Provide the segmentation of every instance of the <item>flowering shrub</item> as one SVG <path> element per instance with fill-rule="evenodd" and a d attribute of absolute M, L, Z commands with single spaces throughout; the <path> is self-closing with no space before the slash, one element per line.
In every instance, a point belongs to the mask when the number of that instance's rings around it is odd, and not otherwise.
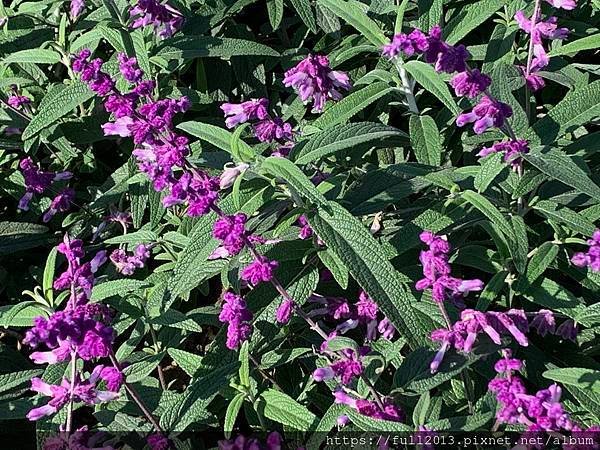
<path fill-rule="evenodd" d="M 35 437 L 40 448 L 199 448 L 242 449 L 319 448 L 328 435 L 401 433 L 428 439 L 421 448 L 435 448 L 433 439 L 449 432 L 510 432 L 525 438 L 552 437 L 567 448 L 600 448 L 600 275 L 600 199 L 597 119 L 600 115 L 600 84 L 597 67 L 599 6 L 596 0 L 519 0 L 363 2 L 355 0 L 282 0 L 204 3 L 192 0 L 14 1 L 0 7 L 2 65 L 0 138 L 3 217 L 0 226 L 2 297 L 0 308 L 0 420 Z M 567 439 L 587 436 L 584 444 Z"/>

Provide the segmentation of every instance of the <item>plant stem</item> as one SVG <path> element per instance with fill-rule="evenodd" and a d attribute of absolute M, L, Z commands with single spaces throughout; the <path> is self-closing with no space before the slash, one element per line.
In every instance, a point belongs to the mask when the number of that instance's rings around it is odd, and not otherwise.
<path fill-rule="evenodd" d="M 157 421 L 152 415 L 143 402 L 139 395 L 130 384 L 125 381 L 123 383 L 125 389 L 140 409 L 148 421 L 150 422 L 157 432 L 164 435 L 164 431 L 163 430 Z M 122 369 L 112 350 L 110 351 L 109 357 L 114 367 L 121 372 Z"/>
<path fill-rule="evenodd" d="M 419 111 L 413 91 L 413 86 L 411 81 L 406 71 L 403 66 L 403 62 L 399 58 L 395 58 L 394 64 L 399 74 L 407 101 L 408 105 L 409 111 L 416 114 L 419 114 Z"/>
<path fill-rule="evenodd" d="M 159 380 L 162 390 L 167 390 L 167 385 L 165 380 L 163 371 L 161 366 L 159 362 L 157 367 L 158 377 L 159 375 Z M 160 350 L 160 346 L 159 348 L 157 336 L 153 326 L 151 324 L 150 326 L 150 332 L 153 343 L 154 349 L 157 354 Z"/>
<path fill-rule="evenodd" d="M 71 350 L 71 359 L 70 386 L 69 401 L 67 405 L 67 415 L 65 427 L 65 431 L 68 437 L 72 430 L 73 416 L 73 400 L 75 384 L 76 373 L 77 359 L 77 354 L 75 350 Z"/>

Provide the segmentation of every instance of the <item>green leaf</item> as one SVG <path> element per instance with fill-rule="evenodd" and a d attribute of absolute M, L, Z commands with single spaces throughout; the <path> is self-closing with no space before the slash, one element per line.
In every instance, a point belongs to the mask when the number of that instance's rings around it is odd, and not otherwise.
<path fill-rule="evenodd" d="M 511 223 L 513 231 L 514 241 L 513 245 L 510 246 L 510 251 L 513 258 L 513 262 L 518 273 L 524 273 L 527 263 L 527 257 L 529 250 L 526 226 L 522 217 L 518 215 L 513 215 L 511 218 Z"/>
<path fill-rule="evenodd" d="M 319 238 L 323 240 L 328 248 L 339 257 L 359 284 L 379 306 L 383 312 L 399 331 L 402 336 L 406 337 L 413 348 L 425 340 L 426 331 L 423 326 L 418 320 L 411 304 L 411 295 L 403 286 L 395 269 L 389 262 L 382 248 L 365 227 L 345 209 L 336 203 L 329 202 L 327 210 L 320 208 L 316 214 L 312 213 L 307 215 L 310 224 Z"/>
<path fill-rule="evenodd" d="M 230 140 L 231 144 L 231 153 L 236 161 L 241 161 L 245 162 L 250 161 L 254 159 L 256 155 L 252 150 L 246 143 L 241 140 L 241 133 L 250 125 L 247 123 L 238 126 L 232 135 Z M 241 177 L 237 177 L 236 181 L 239 179 L 241 182 Z"/>
<path fill-rule="evenodd" d="M 566 207 L 561 206 L 554 202 L 547 200 L 541 200 L 532 205 L 533 208 L 549 219 L 554 220 L 567 226 L 571 230 L 587 235 L 592 235 L 596 228 L 593 223 L 580 214 Z"/>
<path fill-rule="evenodd" d="M 322 416 L 313 433 L 306 443 L 306 450 L 319 450 L 323 442 L 327 437 L 328 433 L 336 426 L 338 417 L 344 414 L 348 408 L 344 405 L 333 403 Z"/>
<path fill-rule="evenodd" d="M 349 417 L 351 422 L 359 429 L 369 433 L 381 431 L 381 432 L 411 433 L 413 432 L 413 428 L 405 424 L 399 422 L 377 419 L 372 418 L 361 414 L 357 411 L 349 407 L 344 413 Z M 377 439 L 373 442 L 376 443 Z"/>
<path fill-rule="evenodd" d="M 51 238 L 49 234 L 47 234 L 48 228 L 42 225 L 32 223 L 3 221 L 0 224 L 0 255 L 10 254 L 18 251 L 25 250 L 49 243 Z"/>
<path fill-rule="evenodd" d="M 600 393 L 600 371 L 584 368 L 561 368 L 548 370 L 543 373 L 544 377 L 560 383 L 574 386 L 577 388 L 585 390 L 589 390 Z"/>
<path fill-rule="evenodd" d="M 234 56 L 264 56 L 279 57 L 279 53 L 266 45 L 251 41 L 241 39 L 229 38 L 222 38 L 207 36 L 180 36 L 165 40 L 161 46 L 157 49 L 156 55 L 167 60 L 172 59 L 182 59 L 187 60 L 196 58 L 211 57 L 223 57 L 228 58 Z"/>
<path fill-rule="evenodd" d="M 481 167 L 476 176 L 474 182 L 475 188 L 480 192 L 484 192 L 499 174 L 507 167 L 503 160 L 503 155 L 500 153 L 495 153 L 480 160 Z"/>
<path fill-rule="evenodd" d="M 299 357 L 311 352 L 311 348 L 290 348 L 288 349 L 278 349 L 270 351 L 264 354 L 261 359 L 261 368 L 265 369 L 269 369 L 275 367 L 291 362 Z"/>
<path fill-rule="evenodd" d="M 311 136 L 309 140 L 303 142 L 297 145 L 298 149 L 294 149 L 293 156 L 297 164 L 306 164 L 334 154 L 343 150 L 352 149 L 361 145 L 368 145 L 380 147 L 386 146 L 385 138 L 407 138 L 406 134 L 402 131 L 395 128 L 372 122 L 360 122 L 358 123 L 352 123 L 329 129 Z"/>
<path fill-rule="evenodd" d="M 225 415 L 223 429 L 225 438 L 230 439 L 238 414 L 243 404 L 245 397 L 245 393 L 238 393 L 230 402 L 227 408 Z"/>
<path fill-rule="evenodd" d="M 318 418 L 304 406 L 299 403 L 291 397 L 284 393 L 272 389 L 268 389 L 259 396 L 264 402 L 264 415 L 275 422 L 280 423 L 292 429 L 300 431 L 308 431 L 316 426 Z"/>
<path fill-rule="evenodd" d="M 233 155 L 232 148 L 234 136 L 232 133 L 224 129 L 213 125 L 197 122 L 183 122 L 176 127 L 194 136 L 206 141 L 215 146 Z M 255 155 L 251 147 L 243 141 L 240 138 L 237 143 L 237 150 L 240 155 Z"/>
<path fill-rule="evenodd" d="M 0 326 L 7 328 L 12 327 L 29 327 L 33 326 L 33 322 L 36 317 L 46 317 L 49 315 L 47 309 L 41 305 L 33 301 L 24 301 L 14 305 L 0 306 Z"/>
<path fill-rule="evenodd" d="M 324 113 L 314 121 L 312 125 L 318 128 L 325 129 L 332 127 L 348 120 L 374 102 L 393 90 L 384 82 L 375 82 L 366 87 L 352 93 L 330 107 L 326 109 Z"/>
<path fill-rule="evenodd" d="M 560 47 L 549 52 L 549 56 L 552 57 L 570 54 L 575 54 L 582 51 L 593 49 L 598 49 L 600 46 L 600 33 L 596 33 L 596 34 L 579 39 L 568 43 Z"/>
<path fill-rule="evenodd" d="M 443 79 L 440 74 L 436 72 L 432 65 L 426 63 L 418 60 L 412 60 L 403 64 L 403 66 L 422 87 L 436 97 L 454 114 L 458 114 L 460 110 L 453 97 L 446 83 Z"/>
<path fill-rule="evenodd" d="M 262 163 L 261 168 L 266 172 L 284 181 L 295 192 L 303 198 L 317 205 L 326 203 L 325 197 L 316 189 L 314 185 L 302 171 L 292 162 L 285 158 L 273 157 L 269 157 Z"/>
<path fill-rule="evenodd" d="M 323 263 L 324 265 L 332 274 L 337 283 L 344 289 L 348 288 L 349 274 L 348 269 L 344 266 L 343 262 L 338 258 L 336 254 L 327 249 L 319 252 L 319 258 Z"/>
<path fill-rule="evenodd" d="M 202 357 L 192 353 L 175 348 L 169 348 L 167 351 L 169 355 L 186 374 L 193 377 L 201 366 Z"/>
<path fill-rule="evenodd" d="M 560 312 L 573 319 L 585 310 L 585 306 L 583 302 L 568 290 L 551 279 L 544 278 L 531 285 L 525 283 L 519 292 L 530 301 L 549 309 Z"/>
<path fill-rule="evenodd" d="M 379 48 L 383 45 L 389 41 L 379 27 L 373 20 L 368 17 L 364 10 L 364 5 L 355 0 L 318 0 L 318 3 L 324 6 L 357 30 L 373 44 Z"/>
<path fill-rule="evenodd" d="M 539 279 L 554 260 L 558 254 L 559 248 L 557 245 L 550 242 L 544 242 L 537 250 L 531 258 L 528 264 L 527 269 L 524 275 L 524 279 L 527 283 L 532 284 L 534 283 Z M 515 286 L 515 290 L 521 290 L 524 282 L 522 278 L 520 278 Z"/>
<path fill-rule="evenodd" d="M 600 201 L 600 187 L 591 180 L 588 176 L 569 156 L 557 149 L 546 149 L 546 151 L 539 150 L 535 150 L 523 156 L 527 161 L 543 173 L 563 183 L 568 186 L 572 187 L 596 200 Z"/>
<path fill-rule="evenodd" d="M 66 87 L 53 89 L 45 95 L 39 106 L 38 111 L 23 132 L 22 139 L 26 140 L 31 138 L 44 129 L 51 125 L 81 104 L 93 97 L 94 93 L 83 83 L 79 81 L 76 81 Z"/>
<path fill-rule="evenodd" d="M 123 371 L 124 374 L 128 383 L 135 383 L 145 379 L 152 371 L 154 371 L 161 361 L 164 356 L 164 352 L 162 352 L 157 354 L 149 356 L 142 360 L 134 363 L 124 368 Z"/>
<path fill-rule="evenodd" d="M 443 0 L 417 0 L 419 15 L 418 22 L 419 28 L 425 32 L 427 32 L 436 25 L 440 25 L 443 14 Z M 401 30 L 396 31 L 400 32 Z"/>
<path fill-rule="evenodd" d="M 337 336 L 327 341 L 327 347 L 330 351 L 334 352 L 347 349 L 352 349 L 358 355 L 359 348 L 358 344 L 352 339 L 345 337 L 341 336 Z"/>
<path fill-rule="evenodd" d="M 54 64 L 60 62 L 61 56 L 59 53 L 53 50 L 43 49 L 27 49 L 11 53 L 2 60 L 2 63 L 7 65 L 13 63 L 24 63 L 47 64 Z"/>
<path fill-rule="evenodd" d="M 99 302 L 105 299 L 115 296 L 123 297 L 124 296 L 131 292 L 136 291 L 142 288 L 151 286 L 145 281 L 130 279 L 119 279 L 117 280 L 111 280 L 98 284 L 93 287 L 91 298 L 92 301 Z"/>
<path fill-rule="evenodd" d="M 243 386 L 250 387 L 250 380 L 249 357 L 249 344 L 246 340 L 242 345 L 240 350 L 239 357 L 240 364 L 239 373 L 240 382 Z"/>
<path fill-rule="evenodd" d="M 427 415 L 429 407 L 431 403 L 431 399 L 429 391 L 425 391 L 420 397 L 413 411 L 412 419 L 415 426 L 420 426 L 425 425 L 427 419 Z"/>
<path fill-rule="evenodd" d="M 503 288 L 505 284 L 506 278 L 509 272 L 505 271 L 502 271 L 497 273 L 486 283 L 485 287 L 479 296 L 475 310 L 484 311 L 488 309 L 489 305 L 495 300 Z"/>
<path fill-rule="evenodd" d="M 469 190 L 462 192 L 462 197 L 476 208 L 500 230 L 509 241 L 513 241 L 513 231 L 512 227 L 503 214 L 486 198 L 480 194 Z"/>
<path fill-rule="evenodd" d="M 154 231 L 148 230 L 139 230 L 134 232 L 126 234 L 113 237 L 103 241 L 107 244 L 127 244 L 150 243 L 158 241 L 158 235 Z"/>
<path fill-rule="evenodd" d="M 506 4 L 505 0 L 480 0 L 469 4 L 461 5 L 457 12 L 443 29 L 446 40 L 449 44 L 454 45 L 473 30 L 484 22 L 496 12 L 500 8 Z"/>
<path fill-rule="evenodd" d="M 309 0 L 290 0 L 291 4 L 298 14 L 304 23 L 309 29 L 311 32 L 316 34 L 318 30 L 311 4 Z"/>
<path fill-rule="evenodd" d="M 51 251 L 49 252 L 44 269 L 42 285 L 42 288 L 45 298 L 49 300 L 52 306 L 54 298 L 53 284 L 55 272 L 56 263 L 57 255 L 57 247 L 53 247 Z"/>
<path fill-rule="evenodd" d="M 283 0 L 267 0 L 267 9 L 268 13 L 269 21 L 273 30 L 277 30 L 279 27 L 283 18 L 284 8 L 284 4 Z"/>
<path fill-rule="evenodd" d="M 441 165 L 442 145 L 440 133 L 434 120 L 430 116 L 424 115 L 411 115 L 409 122 L 410 138 L 413 149 L 418 162 L 423 164 L 427 164 L 435 166 Z"/>
<path fill-rule="evenodd" d="M 13 372 L 4 374 L 0 374 L 0 393 L 8 391 L 25 383 L 30 382 L 32 378 L 39 376 L 43 373 L 43 369 L 32 369 L 34 370 L 29 370 Z"/>
<path fill-rule="evenodd" d="M 533 143 L 550 144 L 567 132 L 571 131 L 597 117 L 600 113 L 600 80 L 597 80 L 588 85 L 571 91 L 541 119 L 537 121 L 524 137 L 526 139 Z"/>

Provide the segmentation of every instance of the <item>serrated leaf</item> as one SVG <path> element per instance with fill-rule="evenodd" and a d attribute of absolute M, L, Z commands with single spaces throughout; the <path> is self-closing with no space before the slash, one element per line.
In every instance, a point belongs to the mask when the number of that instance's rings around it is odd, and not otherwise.
<path fill-rule="evenodd" d="M 278 349 L 270 351 L 264 354 L 261 359 L 261 368 L 268 369 L 282 365 L 292 361 L 312 351 L 310 348 L 290 348 L 288 349 Z"/>
<path fill-rule="evenodd" d="M 326 129 L 344 122 L 348 120 L 374 102 L 393 90 L 386 82 L 377 82 L 353 92 L 341 100 L 325 110 L 323 114 L 314 121 L 312 125 L 318 128 Z"/>
<path fill-rule="evenodd" d="M 0 374 L 0 393 L 8 391 L 23 384 L 30 382 L 32 378 L 39 376 L 43 373 L 43 369 L 32 369 L 34 370 L 29 370 Z"/>
<path fill-rule="evenodd" d="M 425 339 L 426 332 L 423 326 L 418 320 L 411 306 L 411 296 L 401 283 L 395 269 L 388 261 L 382 248 L 365 227 L 346 210 L 335 202 L 329 202 L 327 210 L 321 208 L 316 214 L 312 213 L 307 215 L 310 224 L 314 231 L 325 243 L 327 247 L 339 257 L 359 284 L 379 306 L 385 315 L 408 341 L 413 348 Z"/>
<path fill-rule="evenodd" d="M 267 9 L 268 13 L 269 21 L 273 30 L 277 30 L 282 21 L 284 9 L 284 4 L 283 0 L 267 0 Z"/>
<path fill-rule="evenodd" d="M 367 15 L 363 9 L 362 4 L 353 0 L 319 0 L 319 4 L 324 6 L 357 30 L 364 36 L 374 45 L 378 47 L 382 46 L 388 41 L 379 26 L 371 19 Z"/>
<path fill-rule="evenodd" d="M 206 57 L 224 57 L 228 58 L 234 56 L 264 56 L 279 57 L 279 53 L 266 45 L 251 41 L 241 39 L 213 37 L 209 36 L 180 36 L 165 40 L 157 50 L 156 55 L 162 58 L 169 59 L 190 59 Z"/>
<path fill-rule="evenodd" d="M 527 266 L 527 269 L 524 275 L 524 279 L 530 284 L 535 283 L 539 277 L 543 275 L 546 270 L 554 260 L 558 254 L 559 248 L 557 245 L 550 242 L 545 242 L 540 246 L 538 247 L 536 253 L 531 258 Z M 520 290 L 523 282 L 520 278 L 515 287 L 516 290 Z"/>
<path fill-rule="evenodd" d="M 399 422 L 377 419 L 372 418 L 361 414 L 357 411 L 353 409 L 347 409 L 346 412 L 352 423 L 358 428 L 366 432 L 379 432 L 413 433 L 413 428 L 405 424 Z"/>
<path fill-rule="evenodd" d="M 131 244 L 146 243 L 150 243 L 154 242 L 158 240 L 158 235 L 154 231 L 148 230 L 139 230 L 134 232 L 110 238 L 103 241 L 107 244 Z"/>
<path fill-rule="evenodd" d="M 446 83 L 430 64 L 417 60 L 412 60 L 403 64 L 404 69 L 426 90 L 431 93 L 441 101 L 452 113 L 457 114 L 461 111 L 456 103 Z"/>
<path fill-rule="evenodd" d="M 427 32 L 436 25 L 440 25 L 443 13 L 443 0 L 417 0 L 419 15 L 418 22 L 419 28 L 425 32 Z M 400 30 L 396 32 L 402 31 Z"/>
<path fill-rule="evenodd" d="M 202 357 L 192 353 L 175 348 L 169 348 L 167 351 L 169 355 L 177 364 L 184 371 L 191 377 L 193 377 L 201 366 Z"/>
<path fill-rule="evenodd" d="M 567 132 L 571 131 L 597 117 L 600 115 L 600 80 L 597 80 L 588 85 L 571 91 L 541 119 L 537 121 L 524 137 L 532 143 L 550 144 Z"/>
<path fill-rule="evenodd" d="M 600 371 L 586 368 L 561 368 L 548 370 L 543 373 L 544 377 L 560 383 L 574 386 L 577 388 L 585 390 L 590 390 L 594 392 L 600 393 Z"/>
<path fill-rule="evenodd" d="M 585 306 L 583 302 L 567 289 L 549 278 L 543 278 L 533 284 L 523 283 L 523 286 L 519 292 L 527 299 L 547 309 L 551 309 L 562 313 L 569 317 L 574 319 L 585 310 Z"/>
<path fill-rule="evenodd" d="M 342 261 L 338 258 L 336 254 L 326 249 L 318 253 L 320 259 L 323 263 L 326 268 L 330 271 L 337 283 L 344 289 L 348 288 L 349 274 L 348 269 L 344 265 Z"/>
<path fill-rule="evenodd" d="M 442 147 L 440 133 L 434 120 L 430 116 L 424 115 L 411 115 L 409 122 L 410 138 L 411 142 L 416 158 L 419 163 L 437 166 L 441 165 Z"/>
<path fill-rule="evenodd" d="M 570 54 L 575 54 L 581 51 L 593 49 L 598 49 L 600 46 L 600 33 L 598 33 L 593 35 L 584 37 L 568 43 L 563 45 L 559 48 L 553 50 L 549 52 L 549 56 L 552 57 Z"/>
<path fill-rule="evenodd" d="M 486 198 L 480 194 L 469 190 L 462 192 L 462 197 L 477 209 L 488 219 L 503 233 L 505 237 L 511 241 L 513 240 L 513 231 L 511 225 L 503 214 Z"/>
<path fill-rule="evenodd" d="M 161 361 L 164 356 L 164 352 L 162 352 L 157 354 L 149 356 L 142 360 L 134 363 L 124 368 L 123 371 L 124 374 L 128 383 L 135 383 L 140 381 L 144 379 L 153 371 L 154 371 Z"/>
<path fill-rule="evenodd" d="M 98 284 L 93 287 L 91 298 L 92 301 L 99 302 L 110 297 L 117 296 L 122 297 L 129 293 L 151 285 L 145 281 L 130 279 L 120 279 L 118 280 L 111 280 Z"/>
<path fill-rule="evenodd" d="M 31 138 L 44 129 L 51 125 L 70 112 L 79 105 L 93 97 L 94 93 L 83 83 L 79 81 L 76 81 L 62 89 L 57 89 L 47 93 L 41 102 L 37 112 L 23 132 L 22 139 L 26 140 Z"/>
<path fill-rule="evenodd" d="M 292 162 L 284 158 L 274 157 L 269 157 L 262 163 L 261 168 L 268 173 L 280 179 L 290 186 L 298 195 L 316 205 L 325 204 L 327 199 L 316 189 L 314 185 L 302 171 Z"/>
<path fill-rule="evenodd" d="M 297 164 L 306 164 L 317 160 L 324 157 L 332 155 L 340 151 L 354 148 L 362 144 L 370 144 L 374 146 L 386 146 L 385 142 L 385 138 L 407 138 L 406 134 L 402 131 L 395 128 L 372 122 L 361 122 L 355 123 L 347 124 L 318 133 L 314 135 L 308 140 L 298 144 L 294 150 L 293 156 Z"/>
<path fill-rule="evenodd" d="M 588 176 L 569 156 L 557 149 L 546 149 L 546 151 L 538 150 L 523 155 L 526 161 L 548 176 L 561 182 L 568 186 L 572 187 L 596 200 L 600 201 L 600 187 L 591 180 Z"/>
<path fill-rule="evenodd" d="M 225 415 L 223 429 L 226 440 L 230 438 L 239 412 L 241 408 L 245 398 L 245 393 L 238 393 L 230 402 L 227 408 Z"/>
<path fill-rule="evenodd" d="M 309 0 L 290 0 L 291 4 L 298 14 L 304 23 L 309 29 L 313 33 L 317 33 L 317 26 L 312 8 Z"/>
<path fill-rule="evenodd" d="M 505 0 L 482 0 L 467 4 L 455 9 L 458 11 L 443 29 L 446 40 L 449 44 L 454 45 L 478 26 L 484 22 L 506 3 Z"/>
<path fill-rule="evenodd" d="M 337 336 L 327 341 L 327 347 L 330 351 L 334 352 L 342 350 L 349 349 L 353 350 L 358 355 L 359 348 L 358 344 L 352 339 L 342 336 Z"/>
<path fill-rule="evenodd" d="M 47 64 L 54 64 L 60 62 L 61 56 L 59 53 L 53 50 L 45 49 L 27 49 L 11 53 L 2 60 L 2 63 L 7 65 L 13 63 L 24 63 Z"/>
<path fill-rule="evenodd" d="M 593 223 L 580 214 L 566 207 L 561 206 L 554 202 L 547 200 L 542 200 L 537 202 L 532 206 L 535 210 L 540 212 L 543 216 L 556 221 L 565 225 L 572 230 L 587 235 L 592 235 L 596 228 Z"/>
<path fill-rule="evenodd" d="M 284 425 L 298 431 L 306 431 L 315 428 L 318 418 L 304 406 L 299 403 L 291 397 L 284 393 L 272 389 L 268 389 L 259 396 L 264 403 L 264 408 L 263 412 L 266 417 L 276 422 Z"/>
<path fill-rule="evenodd" d="M 475 188 L 480 192 L 484 192 L 494 180 L 506 167 L 506 165 L 503 161 L 503 155 L 499 153 L 495 153 L 480 160 L 481 167 L 475 178 L 474 183 Z"/>
<path fill-rule="evenodd" d="M 197 122 L 185 122 L 178 125 L 178 128 L 190 134 L 208 142 L 213 145 L 229 153 L 232 153 L 232 148 L 233 134 L 225 129 L 209 124 Z M 239 138 L 237 145 L 240 154 L 249 155 L 255 155 L 251 147 Z"/>

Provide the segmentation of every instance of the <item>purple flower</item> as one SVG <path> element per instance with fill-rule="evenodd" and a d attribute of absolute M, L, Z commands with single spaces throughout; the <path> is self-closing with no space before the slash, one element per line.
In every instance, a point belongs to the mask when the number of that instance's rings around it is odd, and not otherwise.
<path fill-rule="evenodd" d="M 382 54 L 390 59 L 394 58 L 400 54 L 401 52 L 410 57 L 412 55 L 424 52 L 428 46 L 427 37 L 421 30 L 415 29 L 408 35 L 401 33 L 394 35 L 390 43 L 386 44 L 382 47 Z"/>
<path fill-rule="evenodd" d="M 73 176 L 70 172 L 61 172 L 57 173 L 41 171 L 38 166 L 34 163 L 32 159 L 28 157 L 20 161 L 19 166 L 20 170 L 25 182 L 26 194 L 19 200 L 19 209 L 28 210 L 29 206 L 29 203 L 33 197 L 33 194 L 41 194 L 52 185 L 53 182 L 57 181 L 68 180 Z"/>
<path fill-rule="evenodd" d="M 31 104 L 31 99 L 28 97 L 20 95 L 15 94 L 8 97 L 7 103 L 12 107 L 20 110 L 25 105 Z"/>
<path fill-rule="evenodd" d="M 70 16 L 72 21 L 74 21 L 80 16 L 82 12 L 85 8 L 85 0 L 71 0 L 70 5 Z"/>
<path fill-rule="evenodd" d="M 232 216 L 223 216 L 216 221 L 213 226 L 213 236 L 222 241 L 222 245 L 228 253 L 228 255 L 233 256 L 239 254 L 244 247 L 246 240 L 248 237 L 245 227 L 247 219 L 246 215 L 242 213 L 239 213 Z"/>
<path fill-rule="evenodd" d="M 247 122 L 251 120 L 262 120 L 268 117 L 268 112 L 267 110 L 269 103 L 268 99 L 264 98 L 252 99 L 249 101 L 244 102 L 240 104 L 224 103 L 221 108 L 227 118 L 225 123 L 226 123 L 227 128 L 232 128 L 241 123 Z"/>
<path fill-rule="evenodd" d="M 75 197 L 75 193 L 74 189 L 70 188 L 66 188 L 56 195 L 52 201 L 50 206 L 44 214 L 42 218 L 43 222 L 48 222 L 52 219 L 54 215 L 58 213 L 67 211 L 70 207 Z"/>
<path fill-rule="evenodd" d="M 286 72 L 283 82 L 286 87 L 293 87 L 300 97 L 303 102 L 307 103 L 311 101 L 313 102 L 312 112 L 319 112 L 323 111 L 327 99 L 339 100 L 343 97 L 339 89 L 348 90 L 352 87 L 346 72 L 332 70 L 329 66 L 329 59 L 323 55 L 309 55 L 294 67 Z"/>
<path fill-rule="evenodd" d="M 267 118 L 257 123 L 253 126 L 254 134 L 260 142 L 274 142 L 278 140 L 283 140 L 288 141 L 293 139 L 292 128 L 290 124 L 285 122 L 280 118 L 276 117 L 275 119 Z"/>
<path fill-rule="evenodd" d="M 554 314 L 552 311 L 545 309 L 540 309 L 536 314 L 533 320 L 531 321 L 530 326 L 536 329 L 541 336 L 545 336 L 549 332 L 554 335 L 555 329 L 555 319 Z"/>
<path fill-rule="evenodd" d="M 491 85 L 491 78 L 486 75 L 481 73 L 478 69 L 472 69 L 474 70 L 461 72 L 453 77 L 450 83 L 455 90 L 456 96 L 465 96 L 469 98 L 474 98 L 486 90 Z"/>
<path fill-rule="evenodd" d="M 139 68 L 136 57 L 129 58 L 125 53 L 119 53 L 118 56 L 119 68 L 120 72 L 125 79 L 131 83 L 137 83 L 141 81 L 143 76 L 143 71 Z"/>
<path fill-rule="evenodd" d="M 302 240 L 305 240 L 309 238 L 313 235 L 313 231 L 308 222 L 305 215 L 301 215 L 296 222 L 300 225 L 300 229 L 298 237 Z"/>
<path fill-rule="evenodd" d="M 100 378 L 105 381 L 108 389 L 113 392 L 119 392 L 120 388 L 124 381 L 124 376 L 122 372 L 114 367 L 104 367 L 100 373 Z"/>
<path fill-rule="evenodd" d="M 90 61 L 91 53 L 89 49 L 83 49 L 74 59 L 72 63 L 72 68 L 75 73 L 80 73 L 81 80 L 88 84 L 89 88 L 101 96 L 106 96 L 115 89 L 115 82 L 107 73 L 102 71 L 103 61 L 98 58 Z"/>
<path fill-rule="evenodd" d="M 182 15 L 175 9 L 167 4 L 163 4 L 159 1 L 155 0 L 138 0 L 136 6 L 130 9 L 130 15 L 133 20 L 131 27 L 133 29 L 152 25 L 160 38 L 165 38 L 171 36 L 183 25 L 184 19 Z"/>
<path fill-rule="evenodd" d="M 129 255 L 122 249 L 114 250 L 110 256 L 111 262 L 115 265 L 117 272 L 121 273 L 124 275 L 132 275 L 136 270 L 144 267 L 147 260 L 150 256 L 150 246 L 143 244 L 138 244 L 134 250 L 133 254 Z"/>
<path fill-rule="evenodd" d="M 586 252 L 579 252 L 574 254 L 571 259 L 572 264 L 578 267 L 587 267 L 594 272 L 600 272 L 600 230 L 596 230 L 593 234 L 591 239 L 587 241 L 589 247 Z"/>
<path fill-rule="evenodd" d="M 282 446 L 282 439 L 278 432 L 271 432 L 267 437 L 265 442 L 263 443 L 257 439 L 253 438 L 247 438 L 242 435 L 237 436 L 235 439 L 218 441 L 218 449 L 221 450 L 281 450 Z"/>
<path fill-rule="evenodd" d="M 472 112 L 460 114 L 456 120 L 457 126 L 461 127 L 469 123 L 474 123 L 474 130 L 476 134 L 481 134 L 489 128 L 493 127 L 500 128 L 504 125 L 505 119 L 512 116 L 512 108 L 507 104 L 491 98 L 484 94 L 478 105 L 473 108 Z"/>
<path fill-rule="evenodd" d="M 359 296 L 359 300 L 356 304 L 358 317 L 363 320 L 366 321 L 376 320 L 377 316 L 378 308 L 376 303 L 370 298 L 366 292 L 362 291 Z"/>
<path fill-rule="evenodd" d="M 227 338 L 226 344 L 229 349 L 235 349 L 244 341 L 248 339 L 252 331 L 251 325 L 249 322 L 252 318 L 252 314 L 248 309 L 245 302 L 242 297 L 230 292 L 226 292 L 223 296 L 224 302 L 221 312 L 219 316 L 219 320 L 224 323 L 228 323 Z"/>
<path fill-rule="evenodd" d="M 573 320 L 570 319 L 563 322 L 556 330 L 556 334 L 566 340 L 570 340 L 576 342 L 578 331 L 576 324 Z"/>
<path fill-rule="evenodd" d="M 482 158 L 494 153 L 503 153 L 505 162 L 515 167 L 519 166 L 522 162 L 522 154 L 525 154 L 529 152 L 528 142 L 522 139 L 518 139 L 514 141 L 512 140 L 500 142 L 493 144 L 492 147 L 484 147 L 477 155 Z"/>
<path fill-rule="evenodd" d="M 378 327 L 377 329 L 384 339 L 391 340 L 393 337 L 396 330 L 392 323 L 386 317 L 379 322 Z"/>
<path fill-rule="evenodd" d="M 522 10 L 515 13 L 515 19 L 522 30 L 532 35 L 531 40 L 532 38 L 533 43 L 537 45 L 542 44 L 542 38 L 554 40 L 555 39 L 563 40 L 567 38 L 569 31 L 567 28 L 558 28 L 557 23 L 558 19 L 555 17 L 551 17 L 546 20 L 542 20 L 536 23 L 532 30 L 532 21 L 526 18 Z"/>
<path fill-rule="evenodd" d="M 247 281 L 252 285 L 256 285 L 262 282 L 270 282 L 273 278 L 273 272 L 278 266 L 278 261 L 271 261 L 263 257 L 256 259 L 249 265 L 244 268 L 241 273 L 241 278 L 246 281 Z"/>
<path fill-rule="evenodd" d="M 566 10 L 570 10 L 574 9 L 577 5 L 575 0 L 547 0 L 545 1 L 557 8 L 561 8 Z"/>
<path fill-rule="evenodd" d="M 238 177 L 246 171 L 249 167 L 249 164 L 241 163 L 236 166 L 232 167 L 225 167 L 225 168 L 220 177 L 220 184 L 219 186 L 221 190 L 227 189 L 232 186 Z"/>
<path fill-rule="evenodd" d="M 169 439 L 165 436 L 159 433 L 155 433 L 148 436 L 146 440 L 150 449 L 153 450 L 166 450 L 170 447 L 170 443 Z"/>
<path fill-rule="evenodd" d="M 284 324 L 288 323 L 294 310 L 295 304 L 292 300 L 284 300 L 278 308 L 276 312 L 276 318 L 277 322 Z"/>

